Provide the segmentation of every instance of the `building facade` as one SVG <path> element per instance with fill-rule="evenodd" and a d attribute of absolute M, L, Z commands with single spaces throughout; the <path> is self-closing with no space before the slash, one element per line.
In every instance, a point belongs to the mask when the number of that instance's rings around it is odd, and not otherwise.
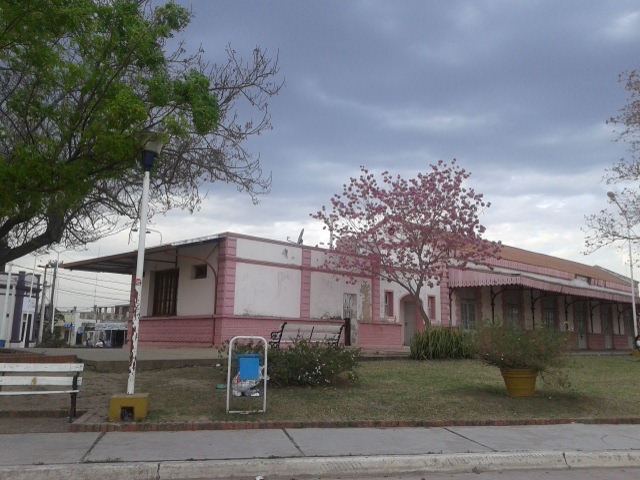
<path fill-rule="evenodd" d="M 146 249 L 142 293 L 139 343 L 140 347 L 212 347 L 241 334 L 267 337 L 285 321 L 300 324 L 329 323 L 346 325 L 341 343 L 372 349 L 396 349 L 408 346 L 413 335 L 426 327 L 415 301 L 397 284 L 384 282 L 377 276 L 346 276 L 341 272 L 328 270 L 324 265 L 326 249 L 232 233 L 218 235 Z M 629 350 L 633 336 L 630 285 L 621 277 L 601 269 L 504 246 L 500 258 L 489 260 L 486 266 L 450 267 L 439 286 L 424 290 L 421 299 L 431 324 L 470 329 L 476 328 L 480 321 L 498 318 L 532 328 L 544 327 L 574 332 L 582 348 L 598 350 Z M 61 268 L 131 275 L 131 312 L 135 299 L 135 273 L 136 251 L 67 264 Z"/>

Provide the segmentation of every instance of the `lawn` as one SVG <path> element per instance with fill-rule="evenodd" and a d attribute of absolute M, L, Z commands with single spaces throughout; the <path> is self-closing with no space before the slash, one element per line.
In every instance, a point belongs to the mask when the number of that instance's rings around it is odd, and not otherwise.
<path fill-rule="evenodd" d="M 216 390 L 216 385 L 224 383 L 222 368 L 196 367 L 162 370 L 138 371 L 136 378 L 136 392 L 148 392 L 150 396 L 150 410 L 147 421 L 153 422 L 230 420 L 299 421 L 408 420 L 451 420 L 640 417 L 640 362 L 636 356 L 574 356 L 567 370 L 572 386 L 567 388 L 538 381 L 535 397 L 513 399 L 508 397 L 498 369 L 475 361 L 427 361 L 393 360 L 362 362 L 358 368 L 359 380 L 353 383 L 344 383 L 316 388 L 267 388 L 267 413 L 244 415 L 226 415 L 226 391 Z M 112 394 L 126 392 L 127 374 L 87 372 L 77 406 L 81 410 L 97 410 L 101 419 L 107 420 L 109 399 Z M 68 409 L 68 396 L 59 396 L 0 397 L 0 411 Z M 262 406 L 261 399 L 245 398 L 234 400 L 255 407 Z"/>

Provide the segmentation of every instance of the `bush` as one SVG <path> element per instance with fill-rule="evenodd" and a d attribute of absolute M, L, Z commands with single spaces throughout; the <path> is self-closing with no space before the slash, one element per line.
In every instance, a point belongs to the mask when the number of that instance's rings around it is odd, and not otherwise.
<path fill-rule="evenodd" d="M 49 329 L 44 329 L 43 332 L 42 341 L 35 346 L 38 348 L 62 348 L 70 346 L 61 337 L 61 333 L 59 329 L 55 329 L 53 334 Z"/>
<path fill-rule="evenodd" d="M 523 369 L 533 369 L 539 372 L 558 367 L 562 367 L 566 361 L 568 352 L 572 347 L 569 335 L 565 333 L 552 331 L 541 327 L 529 330 L 524 329 L 518 326 L 505 325 L 500 322 L 493 323 L 486 320 L 478 331 L 474 345 L 477 358 L 487 364 L 502 368 Z"/>
<path fill-rule="evenodd" d="M 338 378 L 344 378 L 354 381 L 357 377 L 356 369 L 361 357 L 361 349 L 348 349 L 342 346 L 336 348 L 325 343 L 312 343 L 298 338 L 289 348 L 269 351 L 267 373 L 270 379 L 270 383 L 276 386 L 317 386 L 335 383 Z"/>
<path fill-rule="evenodd" d="M 410 358 L 418 360 L 455 359 L 464 359 L 473 357 L 473 351 L 472 347 L 473 339 L 472 333 L 464 330 L 441 327 L 439 328 L 431 328 L 415 334 L 412 339 L 410 345 Z"/>

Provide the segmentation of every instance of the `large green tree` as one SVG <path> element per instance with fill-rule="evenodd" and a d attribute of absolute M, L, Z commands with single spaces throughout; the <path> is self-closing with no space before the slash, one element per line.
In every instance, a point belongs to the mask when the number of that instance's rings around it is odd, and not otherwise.
<path fill-rule="evenodd" d="M 173 37 L 190 23 L 191 12 L 171 1 L 154 8 L 149 0 L 4 0 L 0 5 L 0 265 L 56 243 L 72 249 L 130 226 L 138 216 L 142 173 L 139 163 L 141 147 L 138 134 L 149 128 L 161 133 L 166 143 L 151 175 L 150 215 L 177 207 L 195 211 L 203 198 L 202 185 L 218 181 L 232 183 L 255 198 L 270 189 L 270 176 L 264 176 L 259 163 L 243 146 L 246 139 L 270 128 L 267 100 L 283 86 L 277 79 L 279 61 L 268 58 L 265 51 L 256 46 L 249 61 L 244 61 L 228 46 L 224 63 L 216 64 L 205 63 L 201 47 L 192 55 Z M 259 116 L 257 121 L 239 116 L 237 102 L 247 102 Z"/>

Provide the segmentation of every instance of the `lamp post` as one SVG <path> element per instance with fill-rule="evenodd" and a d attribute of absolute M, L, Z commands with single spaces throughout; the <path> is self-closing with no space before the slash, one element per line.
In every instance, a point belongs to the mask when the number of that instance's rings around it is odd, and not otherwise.
<path fill-rule="evenodd" d="M 632 311 L 634 334 L 634 338 L 637 338 L 638 334 L 638 328 L 636 312 L 635 295 L 635 284 L 633 274 L 633 259 L 632 254 L 631 231 L 631 226 L 625 209 L 620 205 L 614 192 L 610 191 L 606 194 L 611 201 L 617 205 L 626 222 L 627 228 L 627 236 L 629 243 L 630 278 L 631 288 Z"/>
<path fill-rule="evenodd" d="M 138 237 L 138 246 L 137 261 L 135 281 L 135 297 L 129 365 L 129 374 L 127 388 L 127 395 L 133 395 L 135 388 L 135 379 L 137 359 L 137 353 L 141 307 L 142 291 L 142 283 L 144 268 L 145 235 L 147 230 L 146 225 L 147 221 L 150 174 L 156 156 L 160 154 L 163 146 L 163 142 L 159 136 L 153 132 L 146 131 L 142 133 L 139 137 L 143 147 L 142 154 L 142 165 L 144 172 L 143 186 L 140 213 L 140 227 Z"/>

